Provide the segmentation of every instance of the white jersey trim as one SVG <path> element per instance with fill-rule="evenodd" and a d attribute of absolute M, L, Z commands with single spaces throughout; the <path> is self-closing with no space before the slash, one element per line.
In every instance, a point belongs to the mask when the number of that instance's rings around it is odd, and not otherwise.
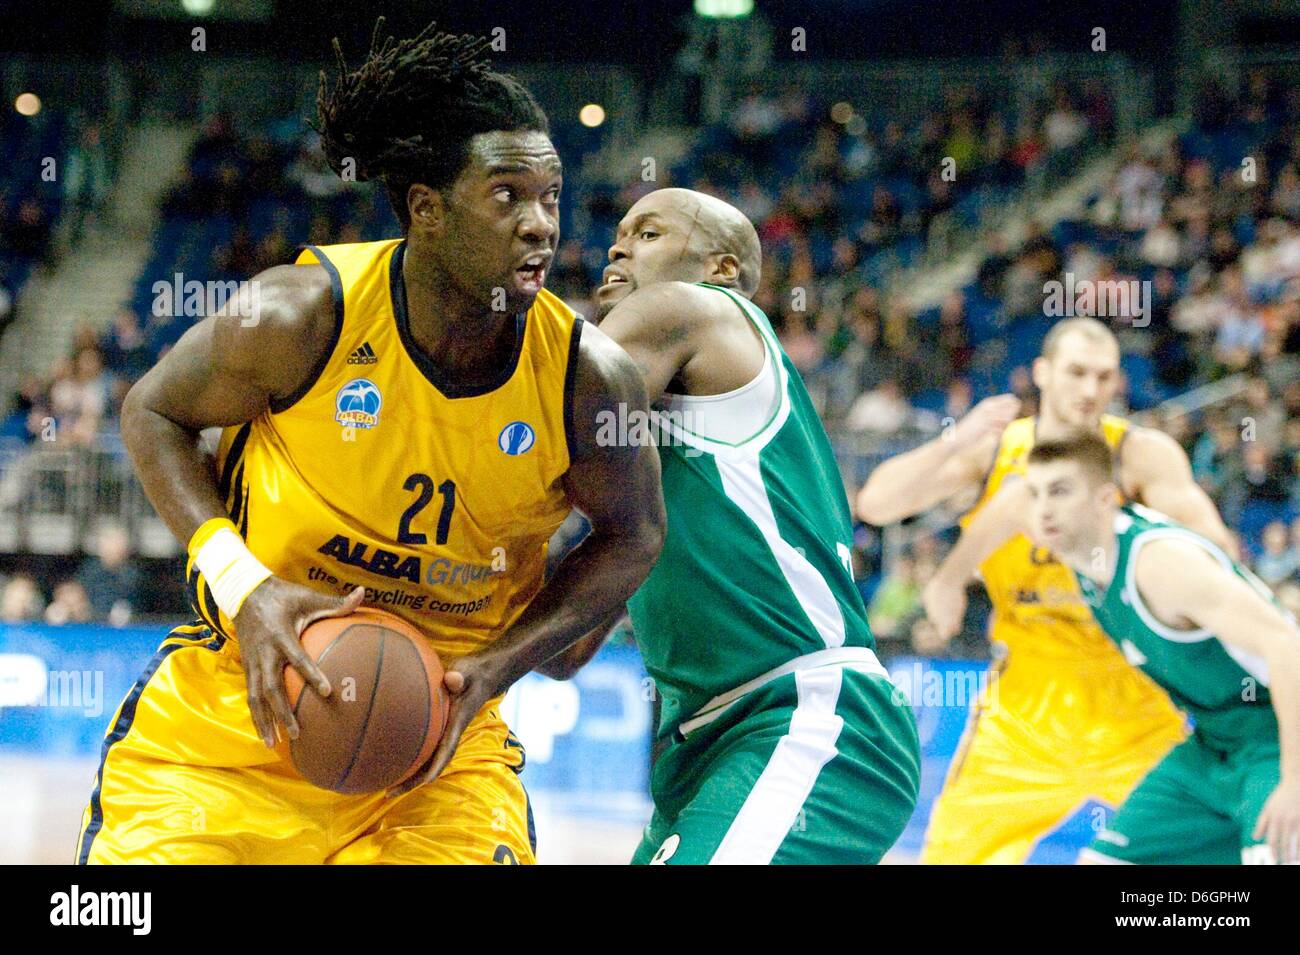
<path fill-rule="evenodd" d="M 665 393 L 657 408 L 664 420 L 673 422 L 696 437 L 725 444 L 740 445 L 763 430 L 765 426 L 778 412 L 781 399 L 781 382 L 774 367 L 779 363 L 766 339 L 761 339 L 764 351 L 764 362 L 757 376 L 746 384 L 730 392 L 713 395 L 681 395 Z"/>
<path fill-rule="evenodd" d="M 789 377 L 782 360 L 779 345 L 752 311 L 754 305 L 721 288 L 721 293 L 732 299 L 757 331 L 765 346 L 765 363 L 758 376 L 736 391 L 715 396 L 672 396 L 663 408 L 651 408 L 651 417 L 658 434 L 667 437 L 669 443 L 683 444 L 719 458 L 736 458 L 755 454 L 770 442 L 785 424 L 790 412 Z M 731 401 L 753 402 L 755 398 L 763 399 L 761 424 L 750 421 L 748 433 L 743 430 L 746 418 L 757 417 L 757 412 L 732 408 L 720 413 L 717 408 L 706 410 L 701 405 L 690 405 L 692 419 L 703 414 L 722 430 L 733 429 L 744 436 L 738 439 L 717 438 L 698 433 L 684 426 L 690 419 L 683 420 L 685 408 L 673 406 L 683 398 L 696 402 L 720 401 L 724 405 Z M 750 389 L 763 384 L 768 372 L 776 395 L 770 387 L 757 388 L 759 395 L 750 395 Z"/>
<path fill-rule="evenodd" d="M 1136 582 L 1137 559 L 1141 549 L 1150 541 L 1176 539 L 1195 545 L 1210 555 L 1223 567 L 1236 575 L 1236 568 L 1231 558 L 1218 547 L 1193 532 L 1177 527 L 1158 527 L 1137 533 L 1131 544 L 1126 571 L 1125 588 L 1135 610 L 1146 626 L 1160 636 L 1172 642 L 1189 644 L 1215 639 L 1229 656 L 1250 675 L 1267 687 L 1269 676 L 1267 662 L 1262 657 L 1220 640 L 1206 628 L 1180 630 L 1170 627 L 1155 617 L 1142 598 Z M 1251 579 L 1253 574 L 1243 578 L 1257 591 L 1264 584 Z"/>
<path fill-rule="evenodd" d="M 835 713 L 842 682 L 842 671 L 838 668 L 820 668 L 796 672 L 798 699 L 786 735 L 779 740 L 773 753 L 710 860 L 709 865 L 769 865 L 796 823 L 823 767 L 838 754 L 836 744 L 845 720 Z"/>
<path fill-rule="evenodd" d="M 795 658 L 743 684 L 713 698 L 697 711 L 692 718 L 679 725 L 679 732 L 684 736 L 722 716 L 730 706 L 748 694 L 785 675 L 826 667 L 839 667 L 882 677 L 888 679 L 888 672 L 872 650 L 866 647 L 841 647 L 818 651 Z"/>
<path fill-rule="evenodd" d="M 760 459 L 755 451 L 740 457 L 717 457 L 716 464 L 724 492 L 754 523 L 762 535 L 801 608 L 826 647 L 843 647 L 846 637 L 846 628 L 841 608 L 826 580 L 805 556 L 781 536 L 770 499 L 762 477 Z"/>

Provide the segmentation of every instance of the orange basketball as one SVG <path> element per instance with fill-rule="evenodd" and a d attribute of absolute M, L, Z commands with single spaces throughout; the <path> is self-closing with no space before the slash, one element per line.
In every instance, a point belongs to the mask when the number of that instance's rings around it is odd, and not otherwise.
<path fill-rule="evenodd" d="M 297 770 L 313 784 L 343 794 L 378 792 L 406 780 L 428 760 L 442 736 L 450 703 L 443 683 L 444 667 L 427 638 L 403 619 L 377 609 L 361 608 L 351 615 L 323 619 L 306 627 L 301 639 L 306 652 L 329 679 L 332 694 L 326 698 L 305 687 L 304 680 L 293 667 L 285 667 L 286 691 L 299 726 L 299 737 L 288 745 Z"/>

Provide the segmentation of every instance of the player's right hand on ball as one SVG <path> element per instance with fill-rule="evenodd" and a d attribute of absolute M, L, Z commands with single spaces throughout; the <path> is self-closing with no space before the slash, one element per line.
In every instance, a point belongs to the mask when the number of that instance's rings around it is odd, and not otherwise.
<path fill-rule="evenodd" d="M 922 592 L 922 601 L 926 615 L 935 628 L 935 636 L 946 643 L 959 632 L 965 615 L 967 602 L 964 584 L 954 584 L 937 573 L 925 586 Z"/>
<path fill-rule="evenodd" d="M 286 695 L 283 679 L 285 665 L 291 665 L 301 674 L 306 684 L 322 696 L 328 696 L 331 690 L 328 680 L 303 649 L 300 638 L 304 628 L 319 619 L 349 614 L 357 610 L 366 592 L 360 585 L 345 597 L 332 597 L 271 575 L 245 598 L 234 621 L 246 678 L 250 713 L 256 730 L 269 749 L 277 742 L 277 721 L 283 725 L 290 739 L 297 739 L 298 727 Z"/>
<path fill-rule="evenodd" d="M 1017 396 L 1008 393 L 989 397 L 982 400 L 958 422 L 954 430 L 954 436 L 957 443 L 962 446 L 972 445 L 991 434 L 1000 434 L 1019 414 L 1021 403 Z"/>

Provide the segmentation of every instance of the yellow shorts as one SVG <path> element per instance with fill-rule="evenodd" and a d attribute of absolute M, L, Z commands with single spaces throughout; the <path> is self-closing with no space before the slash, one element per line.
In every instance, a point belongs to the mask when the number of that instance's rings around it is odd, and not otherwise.
<path fill-rule="evenodd" d="M 534 863 L 535 843 L 531 807 L 518 775 L 524 764 L 524 750 L 498 715 L 497 701 L 489 702 L 468 727 L 451 763 L 439 778 L 393 800 L 379 794 L 344 796 L 312 786 L 297 773 L 284 745 L 269 751 L 256 734 L 247 707 L 245 680 L 236 642 L 197 624 L 173 630 L 115 714 L 104 743 L 99 773 L 82 824 L 77 853 L 78 863 L 226 863 L 343 864 Z"/>
<path fill-rule="evenodd" d="M 1015 656 L 1002 664 L 974 711 L 931 816 L 920 861 L 925 864 L 1020 864 L 1029 857 L 1037 843 L 1094 798 L 1117 808 L 1142 778 L 1186 735 L 1185 720 L 1163 691 L 1141 672 L 1120 659 L 1098 664 Z M 1098 818 L 1093 827 L 1103 829 L 1108 819 Z"/>

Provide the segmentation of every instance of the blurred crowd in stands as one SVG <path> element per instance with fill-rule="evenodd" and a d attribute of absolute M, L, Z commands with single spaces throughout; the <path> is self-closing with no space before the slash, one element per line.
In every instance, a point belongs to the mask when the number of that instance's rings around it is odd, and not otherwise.
<path fill-rule="evenodd" d="M 0 233 L 0 333 L 15 316 L 15 299 L 35 268 L 53 263 L 61 249 L 80 241 L 86 229 L 102 213 L 112 179 L 110 157 L 102 140 L 100 126 L 89 118 L 45 109 L 30 117 L 11 110 L 0 111 Z M 66 223 L 64 234 L 56 238 L 55 225 L 64 215 Z"/>
<path fill-rule="evenodd" d="M 1140 281 L 1150 290 L 1149 313 L 1097 314 L 1112 324 L 1121 342 L 1126 383 L 1120 408 L 1174 435 L 1187 452 L 1195 475 L 1235 531 L 1242 555 L 1300 617 L 1300 91 L 1255 72 L 1237 97 L 1214 85 L 1204 90 L 1192 130 L 1150 151 L 1131 145 L 1114 175 L 1090 201 L 1085 217 L 1031 233 L 1016 249 L 991 236 L 977 280 L 928 312 L 891 315 L 873 296 L 861 346 L 834 359 L 823 337 L 786 325 L 787 346 L 812 385 L 823 378 L 829 419 L 841 412 L 847 429 L 889 434 L 908 423 L 926 432 L 944 415 L 958 416 L 973 400 L 1006 388 L 1021 396 L 1027 414 L 1036 407 L 1028 369 L 1051 322 L 1044 310 L 1047 282 Z M 931 635 L 923 618 L 920 593 L 936 565 L 928 536 L 885 568 L 869 600 L 876 635 L 924 650 Z M 1232 399 L 1189 412 L 1169 398 L 1234 375 L 1240 383 Z M 834 377 L 859 368 L 850 406 L 838 400 Z M 926 384 L 949 382 L 927 393 Z M 890 336 L 891 319 L 902 327 Z M 929 371 L 917 369 L 918 353 Z"/>
<path fill-rule="evenodd" d="M 42 374 L 27 373 L 0 429 L 0 437 L 36 442 L 56 434 L 61 445 L 94 447 L 116 431 L 116 416 L 126 391 L 196 320 L 173 309 L 157 309 L 154 282 L 171 280 L 175 273 L 201 281 L 243 280 L 271 266 L 292 262 L 297 244 L 350 242 L 397 233 L 397 223 L 374 188 L 351 189 L 325 163 L 314 134 L 290 119 L 264 130 L 238 134 L 231 116 L 223 111 L 207 122 L 192 146 L 183 179 L 165 195 L 151 260 L 141 275 L 133 300 L 117 310 L 109 327 L 101 332 L 84 325 L 75 331 L 73 352 Z M 79 237 L 102 204 L 102 194 L 92 201 L 69 192 L 70 236 Z M 72 165 L 93 168 L 98 164 L 86 157 Z M 82 140 L 97 140 L 98 131 L 90 126 Z M 99 182 L 98 174 L 78 178 Z"/>
<path fill-rule="evenodd" d="M 589 311 L 616 222 L 644 192 L 682 184 L 727 198 L 754 221 L 764 244 L 763 280 L 754 300 L 769 316 L 834 436 L 852 486 L 883 456 L 916 445 L 986 395 L 1012 390 L 1031 414 L 1036 400 L 1028 369 L 1052 321 L 1044 307 L 1047 282 L 1136 281 L 1149 291 L 1149 309 L 1102 316 L 1121 338 L 1125 382 L 1116 412 L 1136 414 L 1174 435 L 1188 451 L 1196 476 L 1219 505 L 1258 573 L 1300 604 L 1300 91 L 1259 72 L 1237 92 L 1207 88 L 1191 129 L 1156 148 L 1115 141 L 1115 107 L 1102 82 L 1047 83 L 1038 98 L 1017 109 L 972 88 L 956 87 L 915 123 L 872 115 L 865 105 L 821 103 L 798 91 L 747 93 L 723 125 L 700 128 L 690 149 L 652 182 L 606 182 L 571 166 L 562 211 L 563 238 L 547 285 L 580 312 Z M 70 441 L 90 444 L 109 432 L 124 392 L 194 319 L 153 312 L 151 283 L 179 271 L 188 279 L 240 279 L 291 259 L 297 244 L 360 241 L 399 234 L 380 190 L 340 181 L 297 116 L 265 129 L 247 130 L 222 113 L 205 124 L 182 180 L 167 196 L 151 259 L 134 295 L 104 332 L 79 329 L 73 354 L 46 374 L 26 379 L 4 432 L 34 443 L 52 418 Z M 858 526 L 854 561 L 877 635 L 897 649 L 936 650 L 919 596 L 952 535 L 918 535 L 887 563 L 878 528 Z M 1078 217 L 1048 225 L 1030 222 L 1024 238 L 1012 244 L 981 222 L 1025 187 L 1071 175 L 1106 148 L 1120 150 L 1121 162 Z M 889 280 L 958 228 L 978 231 L 982 260 L 974 279 L 928 308 L 914 308 L 892 290 Z M 1184 413 L 1169 399 L 1232 375 L 1244 376 L 1234 399 Z M 948 652 L 983 653 L 980 608 L 973 605 L 967 634 Z M 23 605 L 21 578 L 14 578 L 2 606 Z"/>
<path fill-rule="evenodd" d="M 126 529 L 114 524 L 105 524 L 99 529 L 93 553 L 84 558 L 73 574 L 56 578 L 48 590 L 33 574 L 19 571 L 7 576 L 0 573 L 0 623 L 39 621 L 54 624 L 105 621 L 114 626 L 122 626 L 131 622 L 142 597 L 143 574 L 130 552 L 130 541 Z"/>

